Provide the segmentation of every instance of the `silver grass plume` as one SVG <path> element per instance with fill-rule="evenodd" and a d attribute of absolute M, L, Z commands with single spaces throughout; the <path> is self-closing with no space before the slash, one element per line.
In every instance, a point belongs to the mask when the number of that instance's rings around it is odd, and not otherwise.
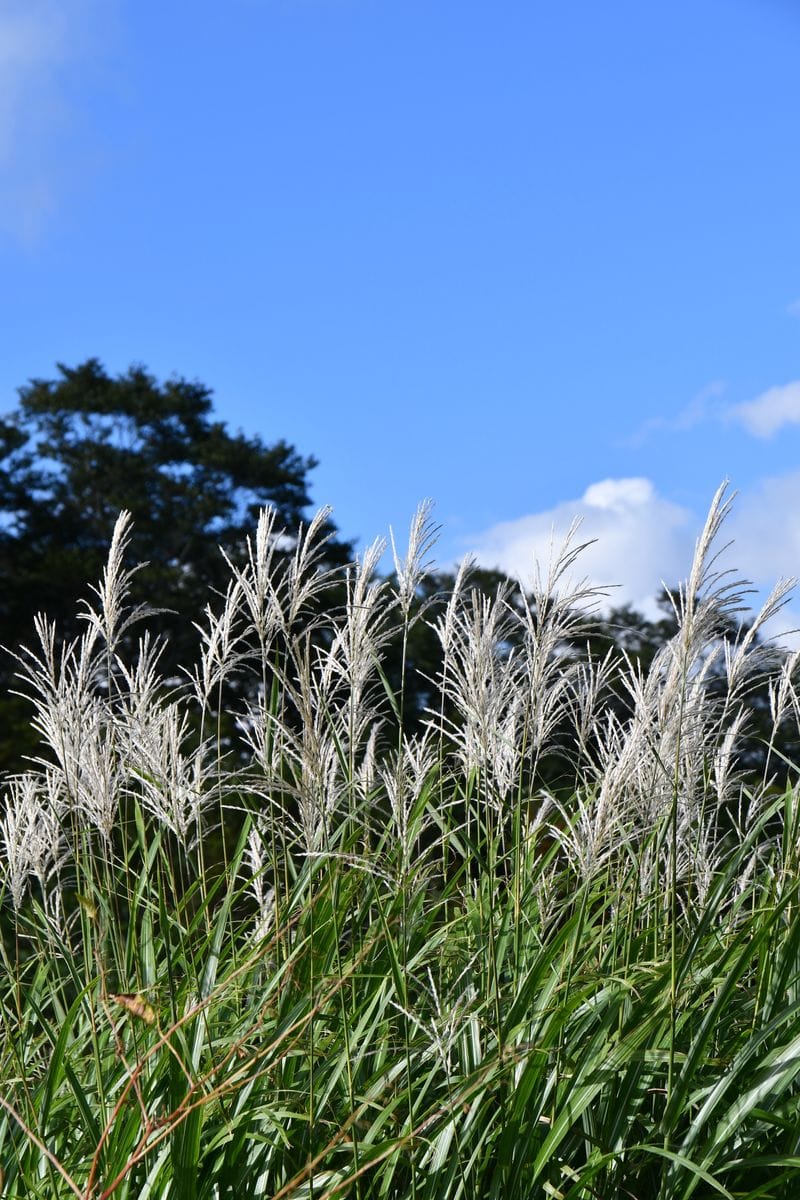
<path fill-rule="evenodd" d="M 330 506 L 322 506 L 307 525 L 300 523 L 296 535 L 290 536 L 278 523 L 278 513 L 272 506 L 260 510 L 255 539 L 246 538 L 247 561 L 243 569 L 236 566 L 223 549 L 222 554 L 240 591 L 250 630 L 255 633 L 262 657 L 266 652 L 278 630 L 289 638 L 298 618 L 331 583 L 336 574 L 335 570 L 325 570 L 322 565 L 325 548 L 333 534 L 324 528 L 332 512 Z"/>
<path fill-rule="evenodd" d="M 390 538 L 397 583 L 396 594 L 399 606 L 405 620 L 409 618 L 411 607 L 419 585 L 431 568 L 430 553 L 438 537 L 440 527 L 432 521 L 433 500 L 427 499 L 420 503 L 411 522 L 407 552 L 404 558 L 399 557 L 393 531 L 390 527 Z"/>
<path fill-rule="evenodd" d="M 572 579 L 571 572 L 582 553 L 592 542 L 576 542 L 580 521 L 573 521 L 559 547 L 552 542 L 546 568 L 536 560 L 530 593 L 520 584 L 522 625 L 524 630 L 526 729 L 529 755 L 534 769 L 563 718 L 575 710 L 575 697 L 581 683 L 586 683 L 589 677 L 567 654 L 568 645 L 585 631 L 588 616 L 592 615 L 607 593 L 584 578 Z M 582 723 L 584 734 L 592 715 L 586 709 L 587 701 L 599 699 L 602 676 L 597 676 L 590 691 L 584 693 L 582 701 Z"/>
<path fill-rule="evenodd" d="M 410 866 L 415 843 L 422 830 L 412 827 L 412 815 L 414 807 L 433 768 L 436 760 L 430 741 L 431 735 L 429 730 L 420 737 L 404 739 L 399 752 L 390 757 L 379 769 L 389 803 L 394 835 L 400 851 L 402 873 L 406 875 Z"/>
<path fill-rule="evenodd" d="M 744 585 L 716 568 L 714 541 L 731 506 L 723 487 L 716 493 L 696 549 L 689 579 L 673 602 L 679 630 L 657 653 L 646 676 L 629 662 L 621 678 L 634 712 L 625 725 L 610 714 L 598 726 L 596 805 L 613 814 L 617 826 L 642 848 L 641 887 L 648 894 L 666 878 L 693 886 L 698 894 L 704 894 L 721 850 L 719 816 L 721 806 L 734 798 L 736 781 L 731 769 L 733 748 L 744 727 L 743 700 L 745 684 L 764 657 L 753 636 L 746 635 L 733 649 L 720 634 L 743 607 Z M 786 589 L 780 584 L 757 617 L 756 629 L 782 604 Z M 652 838 L 668 819 L 675 820 L 675 858 L 672 838 Z M 723 665 L 727 689 L 721 697 L 713 686 Z M 653 858 L 654 847 L 659 847 L 659 862 Z"/>
<path fill-rule="evenodd" d="M 506 742 L 509 705 L 513 705 L 516 687 L 517 660 L 506 652 L 514 621 L 512 613 L 506 601 L 511 586 L 503 583 L 493 599 L 473 589 L 465 603 L 449 603 L 445 612 L 432 623 L 443 648 L 443 665 L 440 681 L 441 694 L 452 703 L 457 718 L 447 722 L 444 732 L 454 740 L 458 756 L 464 772 L 477 771 L 485 777 L 493 768 L 495 755 Z M 462 597 L 457 587 L 454 596 Z"/>
<path fill-rule="evenodd" d="M 114 752 L 113 722 L 106 697 L 98 692 L 98 678 L 105 680 L 105 672 L 100 667 L 96 651 L 98 630 L 91 627 L 83 636 L 55 651 L 55 626 L 40 615 L 34 620 L 41 648 L 38 654 L 26 649 L 17 656 L 24 669 L 17 674 L 30 688 L 24 693 L 34 706 L 33 725 L 52 752 L 63 777 L 64 789 L 71 806 L 87 826 L 97 827 L 108 844 L 116 818 L 119 795 L 119 771 Z M 49 761 L 43 757 L 39 761 L 46 768 Z"/>
<path fill-rule="evenodd" d="M 191 732 L 189 714 L 175 702 L 162 707 L 153 706 L 145 719 L 133 725 L 121 724 L 118 736 L 124 749 L 127 773 L 145 809 L 169 829 L 183 846 L 191 848 L 200 836 L 201 814 L 213 798 L 209 785 L 210 773 L 206 766 L 210 756 L 210 747 L 207 741 L 191 749 L 187 749 Z"/>
<path fill-rule="evenodd" d="M 192 677 L 195 693 L 202 708 L 209 706 L 215 691 L 237 666 L 247 658 L 244 643 L 244 634 L 237 620 L 244 590 L 240 578 L 229 580 L 222 610 L 217 614 L 209 604 L 205 605 L 205 625 L 193 623 L 201 638 L 200 662 Z"/>
<path fill-rule="evenodd" d="M 86 602 L 79 615 L 102 640 L 110 653 L 115 652 L 123 636 L 131 626 L 145 617 L 165 610 L 152 608 L 144 604 L 133 607 L 128 604 L 131 580 L 147 563 L 140 563 L 131 568 L 125 568 L 124 557 L 129 546 L 132 528 L 132 517 L 130 511 L 122 510 L 115 523 L 107 559 L 99 585 L 91 585 L 91 589 L 99 600 L 99 609 Z"/>
<path fill-rule="evenodd" d="M 22 907 L 30 878 L 35 878 L 39 885 L 47 908 L 52 882 L 66 858 L 66 845 L 63 835 L 64 800 L 58 775 L 29 773 L 8 779 L 2 801 L 2 818 L 0 822 L 0 839 L 3 851 L 0 861 L 0 888 L 8 893 L 15 911 L 19 912 Z"/>
<path fill-rule="evenodd" d="M 275 922 L 275 892 L 273 887 L 267 885 L 266 878 L 267 860 L 264 853 L 264 845 L 266 837 L 266 828 L 262 822 L 255 822 L 249 831 L 245 857 L 249 873 L 249 889 L 255 900 L 257 907 L 256 920 L 252 937 L 258 943 L 271 935 Z"/>

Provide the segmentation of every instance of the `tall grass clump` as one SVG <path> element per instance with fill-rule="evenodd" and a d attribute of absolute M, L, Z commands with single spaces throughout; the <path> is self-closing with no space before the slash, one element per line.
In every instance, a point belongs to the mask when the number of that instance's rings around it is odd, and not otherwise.
<path fill-rule="evenodd" d="M 45 617 L 36 618 L 34 648 L 18 651 L 20 689 L 30 700 L 41 749 L 28 771 L 5 780 L 0 820 L 0 1166 L 3 1198 L 185 1200 L 237 1197 L 386 1199 L 792 1197 L 800 1186 L 800 793 L 779 748 L 788 725 L 798 725 L 797 656 L 778 655 L 757 634 L 788 594 L 780 585 L 742 634 L 732 634 L 746 589 L 717 566 L 716 545 L 729 505 L 722 488 L 715 498 L 686 583 L 674 601 L 678 629 L 645 673 L 622 655 L 597 661 L 573 652 L 602 596 L 575 576 L 581 548 L 574 532 L 527 589 L 504 586 L 490 599 L 471 585 L 467 563 L 443 603 L 421 612 L 416 600 L 435 536 L 429 505 L 421 506 L 390 580 L 377 574 L 385 544 L 377 542 L 344 572 L 323 571 L 327 510 L 289 539 L 266 510 L 241 556 L 229 558 L 230 585 L 198 618 L 198 660 L 180 680 L 163 678 L 147 611 L 129 606 L 128 514 L 119 516 L 104 576 L 84 610 L 83 635 L 65 644 Z M 428 620 L 442 647 L 426 723 L 411 735 L 403 711 L 413 622 Z M 744 774 L 737 750 L 747 730 L 748 693 L 768 680 L 773 732 L 762 777 Z M 384 665 L 389 644 L 402 646 L 401 687 L 393 692 Z"/>

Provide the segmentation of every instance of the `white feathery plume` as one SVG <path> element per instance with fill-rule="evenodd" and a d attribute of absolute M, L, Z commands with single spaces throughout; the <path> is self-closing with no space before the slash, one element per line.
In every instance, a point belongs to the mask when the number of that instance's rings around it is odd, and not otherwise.
<path fill-rule="evenodd" d="M 62 814 L 57 782 L 51 779 L 52 789 L 47 786 L 48 779 L 39 774 L 27 773 L 8 779 L 2 802 L 2 818 L 0 822 L 0 839 L 4 848 L 0 861 L 0 879 L 10 895 L 15 912 L 19 912 L 23 903 L 29 878 L 34 877 L 38 882 L 45 898 L 49 893 L 51 879 L 58 871 L 66 856 L 61 823 Z"/>
<path fill-rule="evenodd" d="M 576 520 L 571 525 L 559 547 L 552 543 L 545 571 L 539 561 L 535 562 L 531 592 L 527 593 L 521 581 L 520 588 L 522 603 L 521 618 L 524 630 L 525 673 L 527 706 L 526 725 L 529 753 L 534 766 L 563 718 L 572 708 L 580 669 L 565 652 L 571 641 L 585 630 L 587 618 L 596 608 L 606 593 L 602 588 L 589 584 L 586 579 L 571 580 L 570 574 L 580 555 L 592 542 L 576 542 L 580 522 Z"/>
<path fill-rule="evenodd" d="M 90 586 L 100 602 L 99 609 L 84 601 L 84 610 L 79 614 L 102 639 L 110 652 L 115 651 L 123 635 L 131 625 L 148 615 L 165 611 L 153 609 L 143 604 L 132 608 L 127 605 L 132 577 L 147 564 L 142 562 L 130 569 L 125 569 L 124 556 L 129 546 L 132 528 L 132 517 L 130 511 L 122 510 L 115 523 L 107 559 L 100 584 Z"/>
<path fill-rule="evenodd" d="M 164 682 L 159 669 L 159 660 L 164 651 L 166 642 L 157 640 L 153 641 L 148 630 L 139 640 L 133 662 L 130 666 L 118 655 L 116 659 L 116 669 L 122 686 L 116 701 L 118 720 L 131 729 L 145 725 L 152 707 L 159 704 Z"/>
<path fill-rule="evenodd" d="M 252 627 L 256 632 L 261 646 L 268 642 L 275 625 L 274 584 L 274 564 L 285 536 L 283 530 L 276 527 L 277 510 L 270 506 L 260 510 L 256 529 L 255 544 L 248 535 L 246 542 L 248 562 L 243 570 L 235 566 L 225 551 L 221 552 L 239 588 Z"/>
<path fill-rule="evenodd" d="M 324 530 L 332 512 L 331 506 L 323 506 L 315 514 L 308 526 L 301 523 L 295 536 L 291 538 L 284 528 L 278 526 L 278 513 L 272 506 L 260 510 L 254 542 L 247 537 L 247 562 L 243 570 L 236 566 L 225 551 L 221 551 L 241 592 L 251 628 L 256 634 L 261 654 L 265 654 L 274 636 L 279 630 L 286 636 L 291 636 L 293 628 L 301 613 L 333 581 L 336 571 L 322 569 L 322 559 L 325 547 L 332 537 L 332 530 Z M 287 561 L 287 551 L 292 548 L 293 552 Z"/>
<path fill-rule="evenodd" d="M 645 678 L 630 662 L 622 677 L 634 714 L 624 726 L 611 716 L 597 725 L 598 799 L 618 815 L 618 824 L 644 848 L 642 887 L 648 891 L 666 879 L 691 885 L 697 897 L 705 891 L 721 852 L 719 810 L 733 802 L 738 785 L 734 754 L 746 722 L 743 700 L 750 680 L 769 656 L 756 642 L 755 632 L 784 600 L 786 588 L 779 584 L 756 619 L 755 629 L 732 647 L 722 634 L 729 627 L 732 615 L 741 611 L 745 585 L 714 569 L 713 543 L 731 504 L 723 501 L 724 486 L 716 494 L 697 546 L 689 580 L 673 601 L 679 630 L 657 653 Z M 652 836 L 668 819 L 675 822 L 674 837 L 657 839 L 661 862 L 652 861 Z M 720 694 L 720 665 L 725 667 L 725 687 Z M 777 707 L 785 704 L 787 689 L 775 703 Z M 673 841 L 678 851 L 673 862 Z"/>
<path fill-rule="evenodd" d="M 83 734 L 80 746 L 66 776 L 72 789 L 72 803 L 85 824 L 99 831 L 107 845 L 111 844 L 112 833 L 117 820 L 125 770 L 120 757 L 115 723 L 110 719 L 106 704 L 94 698 L 82 715 L 81 729 Z"/>
<path fill-rule="evenodd" d="M 485 774 L 491 767 L 498 744 L 505 742 L 504 719 L 516 693 L 514 678 L 518 662 L 505 652 L 514 623 L 511 609 L 505 602 L 510 586 L 503 584 L 493 599 L 473 589 L 466 604 L 448 604 L 446 611 L 432 624 L 443 646 L 443 664 L 440 685 L 443 696 L 452 703 L 457 715 L 445 732 L 454 739 L 464 771 L 477 770 Z"/>
<path fill-rule="evenodd" d="M 627 841 L 627 832 L 620 819 L 621 813 L 610 801 L 609 793 L 601 788 L 577 788 L 565 804 L 552 797 L 552 806 L 560 813 L 561 821 L 548 821 L 548 828 L 551 835 L 564 851 L 568 865 L 585 884 L 604 868 L 609 861 Z"/>
<path fill-rule="evenodd" d="M 246 656 L 242 649 L 244 633 L 237 626 L 237 618 L 244 590 L 239 577 L 228 582 L 224 605 L 220 613 L 215 613 L 210 604 L 205 607 L 205 626 L 192 622 L 201 636 L 200 664 L 193 676 L 194 687 L 199 703 L 204 707 L 208 705 L 213 693 Z"/>
<path fill-rule="evenodd" d="M 400 847 L 403 872 L 408 871 L 417 834 L 411 830 L 411 817 L 414 806 L 435 763 L 435 755 L 430 744 L 430 730 L 421 736 L 404 740 L 399 754 L 395 753 L 379 770 L 389 802 L 395 837 Z"/>
<path fill-rule="evenodd" d="M 80 638 L 63 646 L 57 655 L 55 644 L 55 626 L 39 614 L 34 621 L 40 644 L 40 654 L 24 649 L 17 658 L 24 666 L 17 676 L 30 686 L 30 692 L 24 693 L 34 706 L 33 725 L 52 752 L 63 774 L 66 791 L 74 805 L 93 823 L 104 829 L 106 837 L 110 836 L 110 800 L 106 786 L 109 774 L 106 701 L 97 697 L 98 661 L 96 654 L 97 631 L 91 628 Z M 97 773 L 105 781 L 96 797 L 92 793 Z M 47 765 L 47 758 L 41 758 L 42 765 Z"/>
<path fill-rule="evenodd" d="M 433 500 L 425 499 L 419 505 L 411 522 L 408 549 L 405 557 L 400 559 L 396 545 L 393 531 L 390 526 L 390 539 L 397 581 L 396 594 L 401 611 L 407 621 L 419 584 L 431 568 L 430 553 L 438 537 L 440 527 L 432 521 Z"/>
<path fill-rule="evenodd" d="M 206 765 L 209 749 L 207 742 L 185 753 L 184 749 L 191 732 L 188 713 L 173 703 L 161 708 L 152 708 L 146 720 L 129 729 L 125 749 L 128 772 L 137 783 L 142 805 L 160 822 L 167 826 L 184 847 L 192 846 L 199 835 L 199 826 L 203 809 L 211 802 Z M 127 726 L 121 725 L 120 737 L 125 738 Z"/>
<path fill-rule="evenodd" d="M 378 740 L 381 730 L 381 721 L 377 719 L 372 722 L 357 770 L 357 782 L 361 796 L 366 799 L 372 792 L 376 782 L 377 774 L 377 754 Z"/>
<path fill-rule="evenodd" d="M 290 562 L 286 578 L 286 599 L 283 615 L 285 632 L 290 632 L 303 611 L 321 593 L 325 591 L 338 576 L 337 569 L 324 570 L 320 564 L 325 547 L 332 538 L 332 529 L 326 532 L 324 528 L 334 510 L 329 506 L 323 506 L 316 512 L 307 528 L 301 523 L 296 540 L 294 555 Z"/>
<path fill-rule="evenodd" d="M 255 822 L 249 832 L 245 855 L 250 877 L 248 886 L 257 904 L 257 915 L 252 937 L 257 943 L 270 936 L 275 922 L 275 892 L 273 887 L 267 885 L 265 876 L 267 863 L 264 853 L 264 845 L 265 831 L 263 823 Z"/>

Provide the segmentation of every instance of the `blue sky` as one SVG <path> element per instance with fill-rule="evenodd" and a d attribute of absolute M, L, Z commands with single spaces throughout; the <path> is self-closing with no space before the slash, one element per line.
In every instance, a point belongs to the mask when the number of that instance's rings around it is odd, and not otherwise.
<path fill-rule="evenodd" d="M 96 355 L 115 373 L 138 361 L 161 379 L 177 372 L 213 387 L 217 412 L 232 428 L 290 441 L 321 461 L 312 478 L 314 501 L 332 504 L 343 535 L 364 539 L 405 525 L 420 498 L 435 498 L 445 562 L 476 548 L 485 561 L 522 571 L 577 514 L 585 535 L 601 539 L 585 558 L 592 578 L 623 585 L 616 597 L 639 602 L 683 573 L 710 498 L 724 476 L 740 493 L 730 525 L 737 563 L 760 587 L 800 570 L 800 10 L 793 0 L 673 0 L 669 3 L 507 0 L 195 0 L 0 0 L 0 399 L 8 411 L 25 380 Z"/>

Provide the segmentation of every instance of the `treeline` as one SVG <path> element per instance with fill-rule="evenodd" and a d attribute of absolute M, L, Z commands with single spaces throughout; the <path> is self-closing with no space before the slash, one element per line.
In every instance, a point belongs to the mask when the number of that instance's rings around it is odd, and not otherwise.
<path fill-rule="evenodd" d="M 34 617 L 39 612 L 56 624 L 58 636 L 69 640 L 82 635 L 81 604 L 90 596 L 89 586 L 101 576 L 115 519 L 123 508 L 132 514 L 131 558 L 144 564 L 133 578 L 131 602 L 150 609 L 148 628 L 164 642 L 160 666 L 174 688 L 187 684 L 186 670 L 196 659 L 204 617 L 212 622 L 231 577 L 229 564 L 243 561 L 261 509 L 271 505 L 289 536 L 272 550 L 291 564 L 291 533 L 312 514 L 309 476 L 317 463 L 282 440 L 266 444 L 260 437 L 231 432 L 214 416 L 210 389 L 182 378 L 160 383 L 139 366 L 113 378 L 95 358 L 73 368 L 59 364 L 56 379 L 34 379 L 19 390 L 19 406 L 0 421 L 0 640 L 5 648 L 0 661 L 0 772 L 20 772 L 39 750 L 29 702 L 15 692 L 16 653 L 35 644 Z M 433 626 L 445 611 L 455 580 L 447 572 L 431 571 L 417 588 L 405 637 L 400 632 L 384 646 L 385 734 L 388 746 L 398 720 L 411 735 L 423 725 L 430 709 L 446 714 L 447 696 L 440 691 L 441 645 Z M 650 621 L 627 606 L 577 621 L 571 642 L 558 648 L 566 663 L 626 656 L 645 670 L 678 627 L 671 595 L 661 596 L 662 618 Z M 749 728 L 739 750 L 740 766 L 750 774 L 787 770 L 799 751 L 795 744 L 769 745 L 770 697 L 766 678 L 754 685 L 749 697 Z M 353 558 L 354 547 L 325 515 L 319 571 L 336 570 Z M 480 599 L 508 587 L 505 603 L 511 612 L 522 598 L 499 572 L 474 569 L 468 584 Z M 227 723 L 231 752 L 235 754 L 237 718 L 250 698 L 230 682 L 219 699 L 220 721 Z M 557 787 L 577 733 L 565 725 L 558 740 L 564 752 L 541 765 L 544 782 Z M 633 701 L 606 672 L 609 707 L 623 720 Z M 344 603 L 335 587 L 323 590 L 296 619 L 313 624 L 313 605 Z M 497 653 L 514 654 L 514 621 Z M 718 636 L 734 639 L 747 631 L 730 623 Z M 724 655 L 714 670 L 723 689 Z M 392 705 L 392 697 L 403 694 L 402 710 Z"/>

